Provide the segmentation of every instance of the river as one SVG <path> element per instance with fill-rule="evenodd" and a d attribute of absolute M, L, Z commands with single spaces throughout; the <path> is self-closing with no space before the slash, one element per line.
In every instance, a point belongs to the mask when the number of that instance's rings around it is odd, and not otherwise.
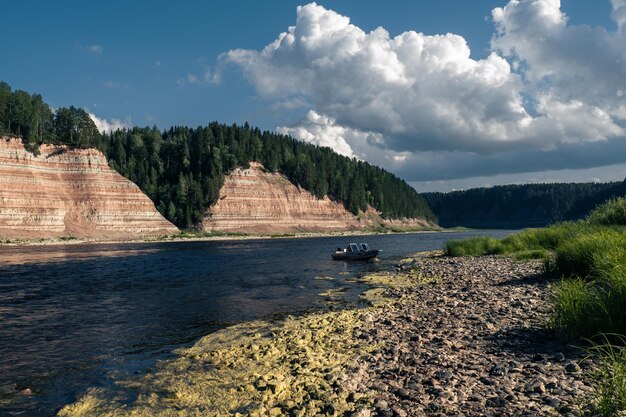
<path fill-rule="evenodd" d="M 52 416 L 63 405 L 73 401 L 88 388 L 108 386 L 116 379 L 152 366 L 156 360 L 171 358 L 173 349 L 188 345 L 202 336 L 233 324 L 256 319 L 278 319 L 288 314 L 299 314 L 328 306 L 328 298 L 320 294 L 330 289 L 341 289 L 345 303 L 353 302 L 364 287 L 351 279 L 365 273 L 386 268 L 408 253 L 442 248 L 446 240 L 479 235 L 504 236 L 508 231 L 470 231 L 464 232 L 309 238 L 126 244 L 90 244 L 14 247 L 0 246 L 0 416 Z M 367 241 L 371 247 L 382 249 L 379 263 L 351 263 L 331 260 L 330 255 L 336 248 L 352 241 Z M 18 394 L 26 388 L 33 392 L 29 395 Z"/>

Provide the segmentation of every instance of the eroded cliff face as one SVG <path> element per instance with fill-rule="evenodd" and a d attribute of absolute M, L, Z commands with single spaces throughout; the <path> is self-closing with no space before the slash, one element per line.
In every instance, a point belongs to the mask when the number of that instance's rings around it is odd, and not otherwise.
<path fill-rule="evenodd" d="M 277 233 L 311 231 L 337 231 L 359 228 L 359 221 L 340 204 L 332 201 L 326 197 L 320 200 L 307 191 L 297 187 L 281 174 L 265 172 L 259 163 L 251 163 L 249 169 L 236 169 L 226 177 L 217 203 L 210 207 L 201 227 L 207 231 L 219 231 L 257 233 Z"/>
<path fill-rule="evenodd" d="M 259 163 L 251 163 L 249 169 L 237 169 L 226 176 L 224 185 L 220 191 L 220 197 L 217 203 L 210 207 L 201 225 L 203 230 L 209 231 L 260 233 L 318 232 L 355 230 L 367 227 L 371 227 L 384 223 L 379 215 L 372 209 L 365 215 L 360 216 L 361 220 L 345 209 L 343 205 L 326 198 L 318 199 L 308 191 L 298 188 L 284 176 L 278 173 L 266 172 Z M 421 227 L 428 224 L 424 221 L 411 219 L 412 223 Z"/>
<path fill-rule="evenodd" d="M 174 233 L 179 230 L 160 215 L 149 198 L 133 183 L 109 168 L 105 156 L 99 151 L 92 149 L 70 149 L 64 146 L 42 145 L 38 157 L 27 152 L 19 139 L 0 137 L 0 238 L 48 238 L 68 236 L 102 239 L 117 239 Z"/>

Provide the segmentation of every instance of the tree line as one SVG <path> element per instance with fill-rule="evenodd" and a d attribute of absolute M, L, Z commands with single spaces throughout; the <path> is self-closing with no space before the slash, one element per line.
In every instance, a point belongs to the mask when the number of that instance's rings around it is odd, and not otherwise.
<path fill-rule="evenodd" d="M 479 228 L 508 228 L 541 227 L 560 222 L 581 219 L 597 206 L 611 198 L 626 195 L 626 180 L 622 182 L 596 183 L 564 183 L 509 185 L 480 188 L 444 193 L 435 192 L 422 194 L 437 217 L 440 225 L 444 227 L 461 226 Z"/>
<path fill-rule="evenodd" d="M 87 112 L 83 109 L 74 107 L 62 108 L 53 111 L 48 104 L 44 102 L 42 96 L 38 94 L 30 94 L 21 90 L 12 91 L 11 87 L 5 82 L 0 82 L 0 134 L 16 135 L 22 138 L 27 149 L 36 153 L 39 143 L 55 143 L 83 147 L 98 146 L 101 138 L 97 128 Z"/>
<path fill-rule="evenodd" d="M 198 224 L 209 206 L 217 201 L 226 174 L 238 167 L 248 167 L 251 161 L 260 162 L 269 171 L 282 173 L 293 183 L 309 191 L 320 199 L 326 196 L 341 203 L 355 215 L 370 205 L 381 211 L 384 218 L 421 217 L 434 221 L 434 216 L 425 200 L 403 180 L 380 168 L 363 161 L 339 155 L 331 149 L 302 142 L 287 136 L 245 125 L 227 125 L 214 122 L 207 126 L 194 128 L 178 126 L 162 131 L 154 127 L 124 129 L 103 134 L 99 132 L 86 111 L 76 107 L 62 108 L 52 111 L 40 95 L 11 90 L 8 84 L 0 82 L 0 133 L 21 136 L 27 148 L 34 151 L 42 143 L 64 144 L 80 148 L 94 147 L 104 152 L 111 167 L 136 184 L 149 196 L 163 215 L 180 228 L 191 228 Z"/>
<path fill-rule="evenodd" d="M 199 222 L 210 205 L 216 202 L 226 174 L 238 167 L 248 167 L 251 161 L 260 162 L 269 172 L 281 172 L 293 183 L 309 191 L 318 198 L 326 196 L 341 203 L 355 215 L 370 205 L 381 211 L 385 218 L 422 217 L 432 220 L 434 216 L 423 198 L 404 181 L 384 170 L 366 162 L 341 156 L 330 149 L 301 142 L 290 137 L 248 126 L 227 125 L 214 122 L 205 127 L 174 127 L 162 132 L 155 128 L 135 128 L 109 133 L 101 143 L 101 148 L 106 154 L 112 167 L 138 185 L 155 203 L 162 214 L 179 227 L 189 227 Z"/>

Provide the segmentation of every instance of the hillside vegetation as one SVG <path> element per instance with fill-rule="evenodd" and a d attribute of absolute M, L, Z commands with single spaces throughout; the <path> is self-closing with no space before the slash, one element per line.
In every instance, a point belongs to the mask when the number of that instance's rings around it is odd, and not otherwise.
<path fill-rule="evenodd" d="M 381 212 L 384 218 L 423 218 L 434 221 L 434 216 L 423 198 L 404 181 L 389 172 L 365 162 L 338 155 L 329 148 L 324 148 L 298 141 L 290 137 L 244 125 L 226 125 L 214 122 L 205 127 L 190 128 L 180 126 L 161 131 L 155 127 L 135 128 L 104 134 L 100 133 L 86 111 L 73 107 L 51 110 L 40 95 L 11 90 L 8 84 L 0 82 L 0 134 L 20 135 L 29 150 L 36 151 L 40 143 L 63 144 L 83 148 L 92 147 L 102 150 L 106 155 L 112 168 L 138 185 L 152 200 L 161 213 L 180 228 L 191 228 L 200 222 L 207 208 L 217 200 L 225 175 L 236 167 L 246 167 L 251 161 L 259 161 L 271 172 L 280 171 L 293 182 L 320 198 L 326 195 L 342 204 L 354 214 L 366 210 L 369 204 Z"/>
<path fill-rule="evenodd" d="M 481 188 L 445 193 L 426 193 L 422 194 L 437 217 L 440 225 L 446 227 L 462 226 L 477 228 L 507 228 L 540 227 L 564 221 L 581 220 L 597 205 L 611 198 L 626 195 L 626 182 L 611 182 L 609 183 L 570 183 L 510 185 Z"/>

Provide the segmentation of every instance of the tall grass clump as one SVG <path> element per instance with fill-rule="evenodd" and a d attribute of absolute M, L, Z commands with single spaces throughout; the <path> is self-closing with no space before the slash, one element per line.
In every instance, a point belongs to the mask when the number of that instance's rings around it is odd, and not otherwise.
<path fill-rule="evenodd" d="M 569 336 L 576 337 L 583 335 L 595 335 L 599 326 L 606 317 L 606 313 L 603 307 L 595 287 L 589 282 L 578 277 L 571 279 L 563 279 L 560 284 L 556 286 L 552 295 L 553 312 L 551 320 L 554 327 L 558 328 Z"/>
<path fill-rule="evenodd" d="M 546 250 L 554 250 L 562 243 L 576 236 L 581 233 L 582 229 L 588 230 L 592 226 L 586 225 L 582 225 L 578 223 L 566 222 L 548 228 L 538 229 L 527 229 L 521 232 L 511 235 L 499 240 L 489 237 L 476 237 L 459 240 L 451 240 L 446 243 L 445 252 L 448 256 L 475 256 L 495 254 L 518 254 L 523 258 L 521 254 L 525 252 L 529 254 L 530 259 L 545 258 Z"/>
<path fill-rule="evenodd" d="M 556 285 L 553 300 L 553 321 L 560 328 L 572 336 L 592 336 L 600 332 L 626 334 L 626 239 L 623 234 L 615 230 L 604 229 L 587 234 L 580 235 L 564 243 L 557 248 L 553 272 L 565 278 L 560 284 Z"/>
<path fill-rule="evenodd" d="M 591 405 L 594 415 L 609 417 L 623 415 L 626 411 L 626 347 L 626 339 L 622 336 L 611 334 L 604 334 L 600 343 L 591 342 L 591 346 L 587 350 L 588 355 L 586 359 L 590 359 L 599 364 L 598 368 L 591 372 L 589 376 L 592 383 L 591 400 Z"/>
<path fill-rule="evenodd" d="M 549 228 L 535 229 L 527 229 L 521 232 L 509 236 L 503 239 L 503 243 L 511 251 L 542 249 L 554 249 L 563 241 L 576 234 L 576 226 L 572 223 L 562 223 Z"/>
<path fill-rule="evenodd" d="M 601 270 L 608 268 L 625 261 L 626 251 L 626 240 L 623 234 L 613 230 L 607 229 L 602 230 L 589 230 L 561 243 L 556 249 L 556 255 L 554 264 L 556 273 L 567 277 L 572 276 L 578 276 L 582 278 L 593 278 L 597 277 Z"/>
<path fill-rule="evenodd" d="M 460 240 L 450 240 L 446 242 L 444 252 L 446 255 L 455 257 L 464 256 L 477 256 L 493 254 L 500 254 L 505 252 L 501 242 L 499 240 L 489 237 L 474 237 Z"/>
<path fill-rule="evenodd" d="M 609 200 L 590 212 L 586 219 L 588 223 L 602 225 L 626 225 L 626 198 L 615 198 Z"/>

